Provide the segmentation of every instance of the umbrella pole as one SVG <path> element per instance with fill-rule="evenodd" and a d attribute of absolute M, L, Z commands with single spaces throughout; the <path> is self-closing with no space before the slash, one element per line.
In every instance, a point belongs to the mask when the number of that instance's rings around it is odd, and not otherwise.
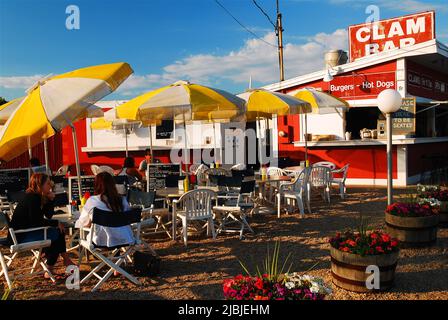
<path fill-rule="evenodd" d="M 128 134 L 126 126 L 124 129 L 125 133 L 125 152 L 127 158 L 128 156 Z"/>
<path fill-rule="evenodd" d="M 307 140 L 307 115 L 305 112 L 304 117 L 305 117 L 304 122 L 304 132 L 305 132 L 304 136 L 305 142 L 305 166 L 309 165 L 308 164 L 308 157 Z"/>
<path fill-rule="evenodd" d="M 187 163 L 187 156 L 188 158 L 187 151 L 188 146 L 187 141 L 187 130 L 185 117 L 185 113 L 183 113 L 183 119 L 184 127 L 185 137 L 184 141 L 185 147 L 185 156 L 184 160 L 185 166 L 185 170 L 186 174 L 188 172 Z"/>
<path fill-rule="evenodd" d="M 48 173 L 50 173 L 49 159 L 48 152 L 48 144 L 47 139 L 44 139 L 43 143 L 44 149 L 44 155 L 45 159 L 46 171 Z"/>
<path fill-rule="evenodd" d="M 31 146 L 30 137 L 27 137 L 28 151 L 29 156 L 29 160 L 33 159 L 32 158 L 32 150 Z M 31 163 L 29 163 L 30 169 L 31 167 Z"/>
<path fill-rule="evenodd" d="M 78 144 L 77 139 L 75 126 L 72 123 L 70 126 L 72 130 L 73 143 L 74 145 L 75 159 L 77 175 L 78 186 L 79 192 L 79 199 L 83 198 L 82 197 L 82 193 L 81 174 L 81 170 L 80 166 L 78 148 Z"/>
<path fill-rule="evenodd" d="M 150 125 L 149 128 L 150 144 L 151 160 L 151 164 L 153 161 L 153 146 L 152 131 L 152 125 Z"/>
<path fill-rule="evenodd" d="M 217 159 L 216 155 L 217 149 L 216 138 L 215 123 L 213 120 L 212 124 L 213 122 L 213 126 L 214 142 L 214 159 L 216 165 Z"/>
<path fill-rule="evenodd" d="M 262 152 L 261 147 L 262 149 L 261 136 L 261 126 L 259 122 L 259 118 L 257 116 L 256 121 L 256 129 L 257 133 L 256 135 L 258 147 L 258 154 L 260 169 L 261 171 L 262 163 Z"/>

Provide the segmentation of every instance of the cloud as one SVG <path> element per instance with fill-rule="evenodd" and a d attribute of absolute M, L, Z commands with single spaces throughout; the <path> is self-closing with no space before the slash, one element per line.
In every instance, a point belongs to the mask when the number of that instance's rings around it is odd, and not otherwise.
<path fill-rule="evenodd" d="M 248 39 L 240 49 L 220 55 L 216 54 L 199 54 L 186 57 L 165 66 L 161 74 L 134 75 L 127 80 L 119 89 L 118 93 L 122 95 L 131 95 L 140 93 L 144 91 L 182 79 L 213 86 L 228 82 L 238 85 L 246 84 L 251 76 L 254 81 L 262 84 L 266 84 L 277 81 L 279 77 L 278 53 L 277 48 L 266 43 L 276 43 L 276 35 L 271 31 L 261 39 Z M 347 30 L 339 29 L 331 33 L 319 33 L 307 39 L 306 43 L 300 44 L 289 42 L 284 45 L 285 73 L 287 78 L 314 71 L 323 68 L 324 53 L 331 49 L 347 49 Z"/>
<path fill-rule="evenodd" d="M 247 39 L 240 49 L 221 54 L 210 54 L 206 53 L 188 56 L 163 67 L 161 73 L 143 74 L 135 74 L 129 77 L 116 92 L 121 96 L 134 96 L 181 79 L 212 86 L 219 87 L 229 84 L 234 87 L 239 85 L 243 91 L 250 77 L 258 84 L 263 85 L 278 81 L 279 77 L 278 56 L 277 48 L 267 43 L 275 44 L 277 39 L 274 32 L 268 32 L 260 39 Z M 323 68 L 324 53 L 331 49 L 347 49 L 347 30 L 339 29 L 331 33 L 319 33 L 313 36 L 302 39 L 301 43 L 295 43 L 292 39 L 284 44 L 284 61 L 286 78 L 318 70 Z M 28 88 L 42 76 L 35 74 L 34 76 L 12 77 L 0 77 L 0 87 L 9 88 Z"/>
<path fill-rule="evenodd" d="M 43 77 L 43 75 L 33 75 L 31 76 L 12 76 L 0 77 L 0 87 L 2 87 L 8 89 L 27 89 L 32 86 L 32 85 Z"/>

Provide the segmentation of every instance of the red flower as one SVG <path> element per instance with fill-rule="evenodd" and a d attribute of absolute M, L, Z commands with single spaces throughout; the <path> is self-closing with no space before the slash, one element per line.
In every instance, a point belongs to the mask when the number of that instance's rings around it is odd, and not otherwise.
<path fill-rule="evenodd" d="M 381 237 L 382 241 L 388 243 L 386 242 L 390 242 L 391 239 L 389 235 L 387 234 L 382 234 Z"/>
<path fill-rule="evenodd" d="M 264 283 L 262 279 L 261 278 L 257 278 L 256 282 L 255 283 L 255 287 L 260 290 L 262 290 L 264 286 Z"/>
<path fill-rule="evenodd" d="M 376 251 L 380 253 L 384 253 L 384 251 L 382 247 L 381 246 L 377 246 L 375 249 Z"/>

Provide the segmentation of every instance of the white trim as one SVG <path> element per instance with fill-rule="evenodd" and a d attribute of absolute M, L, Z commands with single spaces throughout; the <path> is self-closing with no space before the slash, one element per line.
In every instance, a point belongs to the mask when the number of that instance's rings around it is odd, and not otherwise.
<path fill-rule="evenodd" d="M 379 186 L 386 187 L 387 185 L 387 179 L 364 178 L 347 178 L 346 181 L 346 185 L 347 187 L 352 186 Z M 393 186 L 396 187 L 404 187 L 408 185 L 399 180 L 401 179 L 393 179 Z"/>
<path fill-rule="evenodd" d="M 397 146 L 397 180 L 397 184 L 402 185 L 407 185 L 407 173 L 408 175 L 407 168 L 408 170 L 407 161 L 408 157 L 407 156 L 407 145 L 401 145 Z"/>

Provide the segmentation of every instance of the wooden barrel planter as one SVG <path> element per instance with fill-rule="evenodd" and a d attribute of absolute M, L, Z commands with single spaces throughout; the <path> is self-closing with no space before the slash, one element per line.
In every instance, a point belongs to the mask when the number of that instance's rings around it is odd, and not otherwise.
<path fill-rule="evenodd" d="M 437 237 L 437 228 L 439 221 L 439 214 L 435 215 L 423 217 L 404 217 L 388 214 L 390 213 L 385 213 L 385 217 L 387 232 L 390 236 L 399 240 L 401 244 L 407 247 L 421 247 L 430 245 L 436 241 Z"/>
<path fill-rule="evenodd" d="M 396 268 L 399 252 L 387 253 L 388 254 L 362 256 L 341 251 L 331 246 L 331 268 L 333 283 L 339 287 L 350 291 L 359 292 L 385 291 L 393 286 Z M 380 273 L 380 289 L 368 289 L 366 286 L 366 280 L 372 273 L 366 273 L 366 268 L 370 265 L 375 265 L 379 267 Z"/>
<path fill-rule="evenodd" d="M 448 201 L 442 201 L 440 202 L 439 221 L 439 226 L 446 227 L 448 227 Z"/>

